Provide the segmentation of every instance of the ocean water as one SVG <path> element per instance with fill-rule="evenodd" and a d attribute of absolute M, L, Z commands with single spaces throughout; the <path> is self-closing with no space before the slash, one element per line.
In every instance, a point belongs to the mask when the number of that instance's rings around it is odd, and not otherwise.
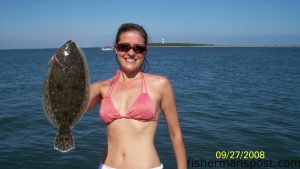
<path fill-rule="evenodd" d="M 150 63 L 150 73 L 163 75 L 169 78 L 173 86 L 179 116 L 187 153 L 187 157 L 196 161 L 202 158 L 215 160 L 217 151 L 239 150 L 244 151 L 265 151 L 266 158 L 274 160 L 285 160 L 300 159 L 300 48 L 151 48 L 147 56 Z M 76 145 L 76 149 L 66 153 L 61 153 L 53 149 L 53 141 L 57 130 L 48 121 L 43 111 L 42 100 L 42 90 L 43 80 L 48 68 L 47 64 L 56 49 L 37 49 L 33 50 L 0 50 L 0 169 L 28 168 L 35 169 L 71 169 L 78 168 L 94 169 L 98 167 L 106 142 L 106 130 L 98 115 L 99 106 L 86 114 L 72 130 Z M 118 67 L 115 60 L 115 54 L 111 51 L 102 51 L 97 48 L 84 48 L 88 60 L 91 82 L 112 77 Z M 175 169 L 176 163 L 164 118 L 161 116 L 156 134 L 155 142 L 161 161 L 167 169 Z"/>

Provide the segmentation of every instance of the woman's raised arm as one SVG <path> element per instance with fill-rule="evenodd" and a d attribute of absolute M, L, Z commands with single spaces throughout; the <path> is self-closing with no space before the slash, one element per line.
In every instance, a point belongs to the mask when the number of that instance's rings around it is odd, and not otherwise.
<path fill-rule="evenodd" d="M 101 91 L 101 86 L 103 86 L 103 82 L 99 81 L 101 82 L 96 82 L 90 85 L 90 97 L 89 102 L 88 109 L 87 111 L 91 110 L 93 108 L 102 100 Z"/>

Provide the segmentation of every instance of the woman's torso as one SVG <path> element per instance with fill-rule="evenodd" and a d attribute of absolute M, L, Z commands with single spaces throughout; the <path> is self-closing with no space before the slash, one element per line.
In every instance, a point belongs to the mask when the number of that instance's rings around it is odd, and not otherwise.
<path fill-rule="evenodd" d="M 116 168 L 153 168 L 160 165 L 160 161 L 154 145 L 154 138 L 157 126 L 157 122 L 159 118 L 161 97 L 156 85 L 153 85 L 153 80 L 158 77 L 154 76 L 156 75 L 144 74 L 143 75 L 126 84 L 117 79 L 114 83 L 114 79 L 116 78 L 104 81 L 104 84 L 101 91 L 102 100 L 101 103 L 100 116 L 106 119 L 107 131 L 107 146 L 105 154 L 102 161 L 105 165 Z M 138 114 L 135 110 L 134 114 L 130 111 L 134 109 L 135 104 L 140 104 L 144 107 L 154 106 L 154 116 L 150 119 L 148 112 L 143 112 L 150 109 L 141 110 L 144 114 Z M 143 101 L 146 101 L 155 103 L 152 105 L 147 104 L 143 105 Z M 106 113 L 113 113 L 115 118 L 107 118 L 111 115 Z M 142 98 L 138 98 L 142 95 L 142 97 L 147 96 L 146 99 Z M 103 110 L 101 110 L 103 106 Z"/>

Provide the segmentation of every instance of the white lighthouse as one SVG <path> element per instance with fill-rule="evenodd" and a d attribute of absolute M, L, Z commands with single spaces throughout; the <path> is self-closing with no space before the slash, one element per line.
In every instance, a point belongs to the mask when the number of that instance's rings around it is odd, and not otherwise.
<path fill-rule="evenodd" d="M 163 45 L 165 43 L 165 39 L 163 35 L 161 42 Z"/>

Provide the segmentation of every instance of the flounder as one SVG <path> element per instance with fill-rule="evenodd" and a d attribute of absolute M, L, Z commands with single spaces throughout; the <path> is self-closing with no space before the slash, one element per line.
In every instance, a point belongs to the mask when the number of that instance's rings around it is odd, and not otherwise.
<path fill-rule="evenodd" d="M 58 49 L 50 60 L 47 74 L 45 78 L 43 89 L 43 104 L 45 113 L 49 120 L 58 130 L 54 143 L 54 148 L 62 152 L 66 152 L 75 148 L 74 140 L 71 133 L 71 130 L 83 115 L 86 112 L 89 100 L 90 89 L 90 85 L 87 61 L 83 52 L 76 45 L 73 41 L 69 40 L 62 47 Z"/>

